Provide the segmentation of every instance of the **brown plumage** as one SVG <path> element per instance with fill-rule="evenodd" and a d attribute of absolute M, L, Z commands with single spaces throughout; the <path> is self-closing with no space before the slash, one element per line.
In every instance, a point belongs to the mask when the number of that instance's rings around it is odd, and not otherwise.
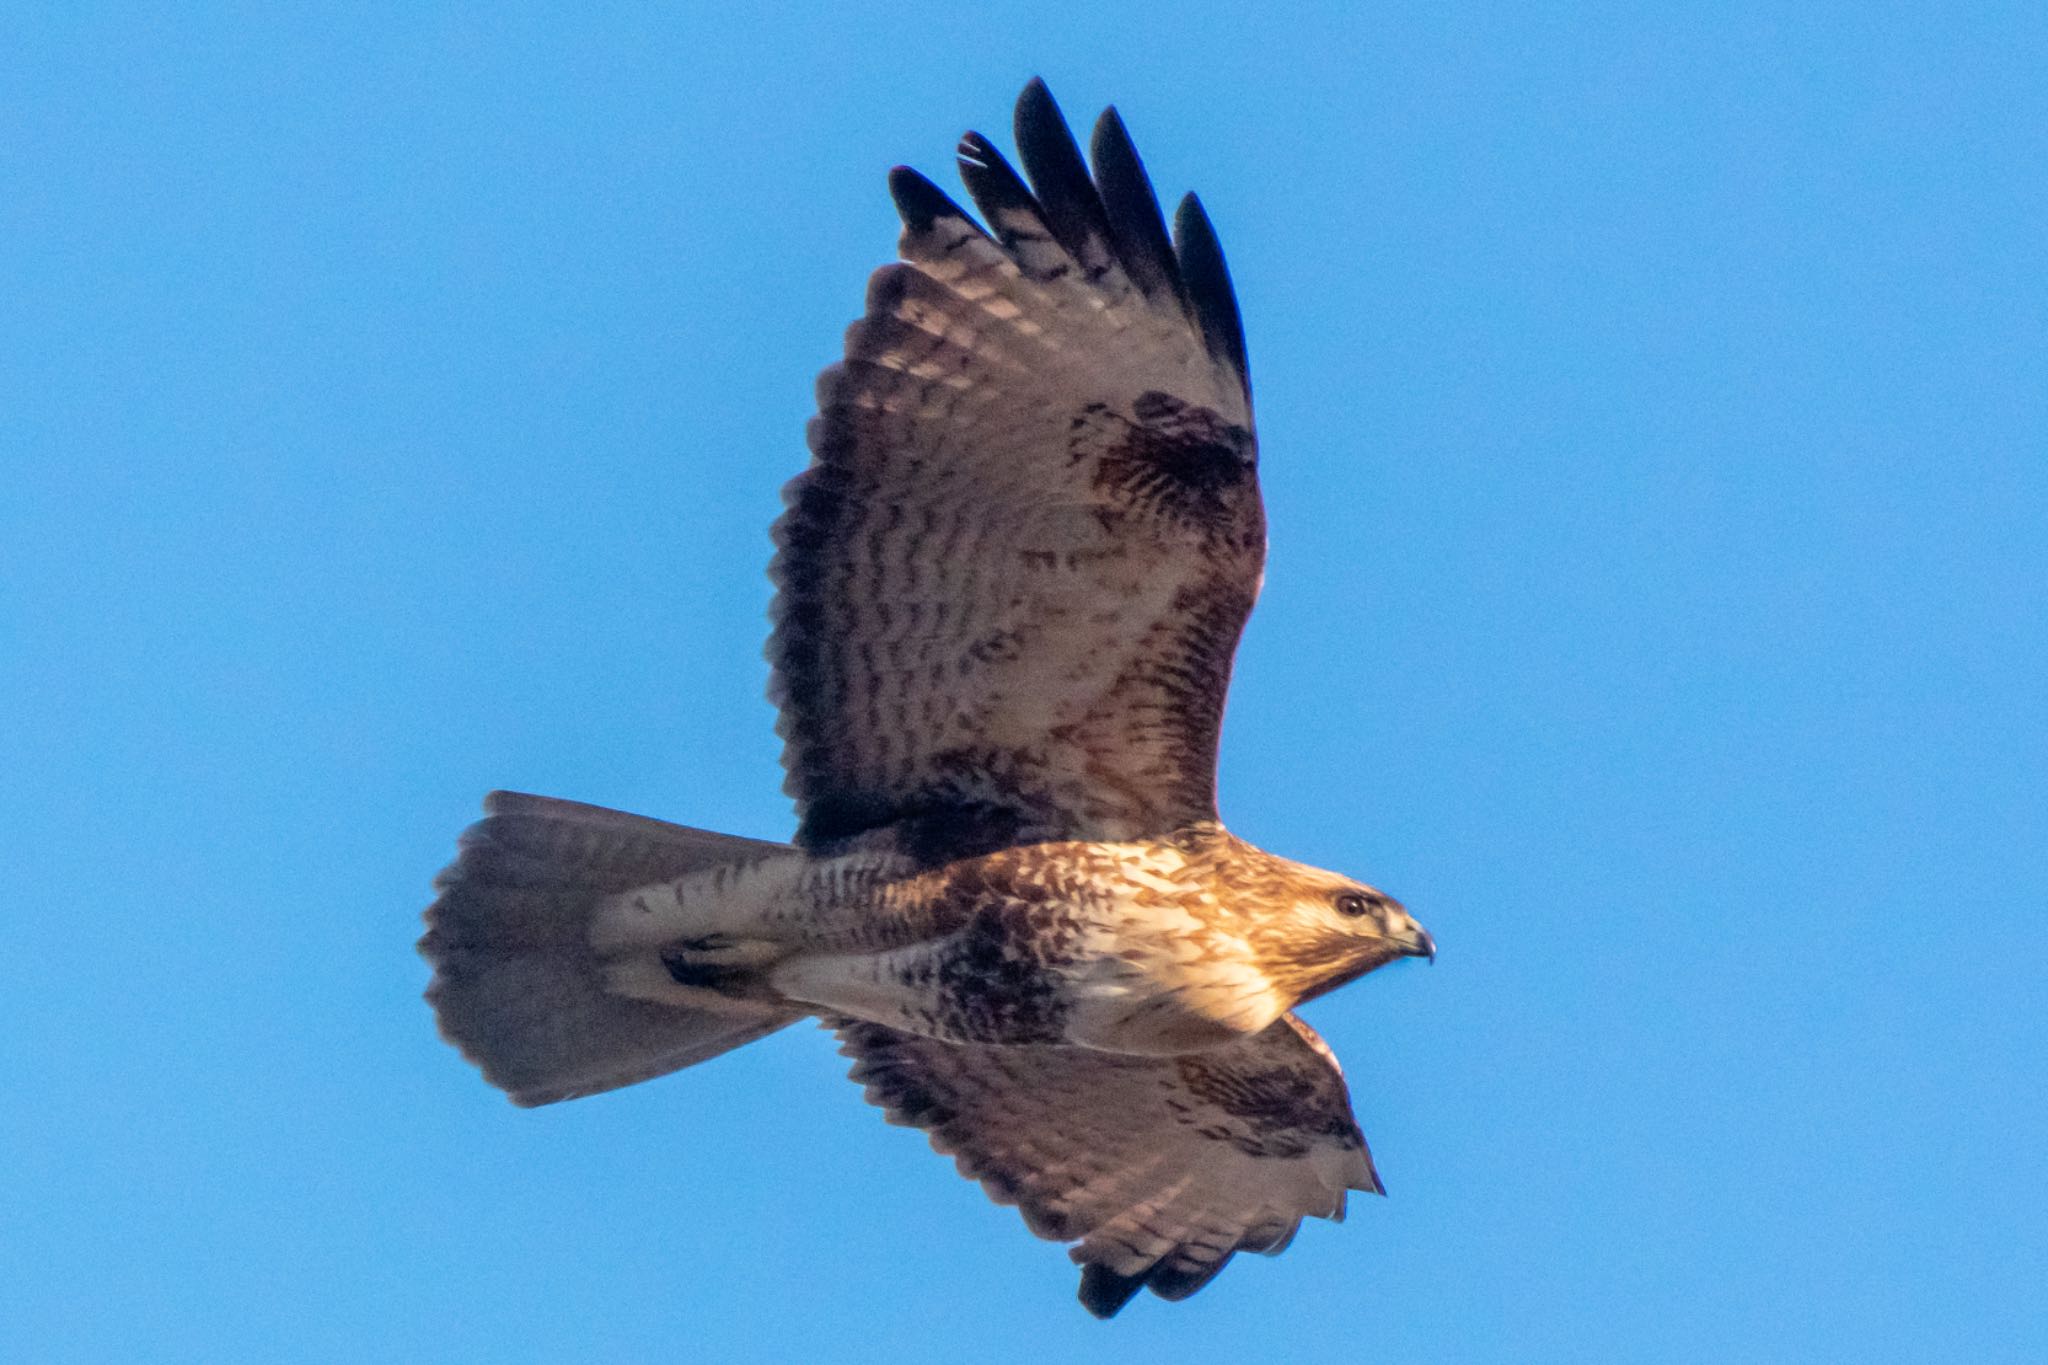
<path fill-rule="evenodd" d="M 521 1104 L 567 1099 L 685 1067 L 809 1015 L 836 1029 L 868 1096 L 895 1121 L 917 1126 L 1043 1236 L 1075 1242 L 1086 1307 L 1109 1316 L 1142 1287 L 1175 1299 L 1200 1289 L 1237 1250 L 1279 1251 L 1305 1216 L 1341 1217 L 1347 1190 L 1380 1190 L 1333 1056 L 1290 1009 L 1401 955 L 1433 954 L 1433 943 L 1397 903 L 1366 885 L 1253 849 L 1220 826 L 1215 791 L 1217 745 L 1232 656 L 1261 581 L 1265 539 L 1243 338 L 1221 248 L 1192 195 L 1169 233 L 1115 111 L 1096 126 L 1091 174 L 1043 84 L 1031 83 L 1016 110 L 1022 176 L 979 134 L 962 140 L 959 165 L 986 229 L 915 172 L 898 167 L 890 183 L 905 222 L 900 262 L 877 271 L 842 360 L 820 376 L 810 467 L 789 486 L 771 572 L 778 586 L 769 654 L 798 828 L 792 845 L 734 839 L 577 804 L 496 792 L 442 880 L 422 948 L 437 970 L 429 993 L 445 1033 Z"/>

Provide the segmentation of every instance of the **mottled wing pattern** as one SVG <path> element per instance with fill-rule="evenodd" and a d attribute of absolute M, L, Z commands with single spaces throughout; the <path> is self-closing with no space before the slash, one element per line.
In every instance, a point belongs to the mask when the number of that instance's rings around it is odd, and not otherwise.
<path fill-rule="evenodd" d="M 1044 85 L 1033 82 L 1018 105 L 1017 138 L 1028 182 L 979 134 L 962 141 L 959 166 L 988 232 L 917 173 L 898 167 L 890 183 L 905 222 L 899 262 L 872 277 L 866 315 L 847 332 L 845 359 L 820 376 L 810 468 L 788 487 L 773 573 L 779 589 L 769 652 L 800 842 L 816 847 L 889 824 L 935 860 L 1035 837 L 1129 838 L 1213 817 L 1215 755 L 1230 661 L 1262 576 L 1264 537 L 1241 327 L 1219 246 L 1197 201 L 1184 200 L 1170 240 L 1149 183 L 1114 110 L 1095 129 L 1092 176 Z"/>
<path fill-rule="evenodd" d="M 1238 1250 L 1278 1253 L 1306 1215 L 1342 1219 L 1348 1189 L 1382 1192 L 1336 1061 L 1315 1032 L 1290 1014 L 1255 1037 L 1229 1047 L 1177 1057 L 1141 1057 L 1062 1047 L 1004 1047 L 943 1044 L 869 1023 L 839 1022 L 838 1034 L 868 1097 L 896 1123 L 920 1127 L 996 1200 L 1017 1205 L 1034 1233 L 1049 1239 L 1079 1241 L 1070 1254 L 1083 1265 L 1081 1300 L 1097 1316 L 1110 1316 L 1145 1286 L 1166 1299 L 1183 1299 L 1209 1282 Z"/>

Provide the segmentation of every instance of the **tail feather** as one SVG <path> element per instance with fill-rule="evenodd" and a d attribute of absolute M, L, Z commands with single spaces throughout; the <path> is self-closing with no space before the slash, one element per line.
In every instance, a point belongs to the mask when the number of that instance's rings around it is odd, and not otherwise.
<path fill-rule="evenodd" d="M 707 1007 L 624 998 L 607 988 L 607 963 L 590 944 L 591 919 L 603 897 L 707 868 L 796 855 L 791 846 L 701 831 L 576 802 L 496 791 L 485 799 L 485 818 L 463 833 L 456 862 L 440 875 L 420 949 L 436 970 L 427 994 L 445 1037 L 520 1105 L 538 1105 L 617 1088 L 695 1064 L 784 1027 L 801 1014 L 764 1004 L 707 997 Z"/>

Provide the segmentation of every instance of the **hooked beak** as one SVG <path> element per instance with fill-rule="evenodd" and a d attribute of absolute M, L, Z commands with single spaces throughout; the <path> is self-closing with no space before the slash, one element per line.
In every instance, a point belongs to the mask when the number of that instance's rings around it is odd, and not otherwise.
<path fill-rule="evenodd" d="M 1417 923 L 1410 919 L 1405 931 L 1394 936 L 1393 941 L 1402 946 L 1403 955 L 1426 957 L 1433 966 L 1436 956 L 1436 946 L 1431 935 Z"/>

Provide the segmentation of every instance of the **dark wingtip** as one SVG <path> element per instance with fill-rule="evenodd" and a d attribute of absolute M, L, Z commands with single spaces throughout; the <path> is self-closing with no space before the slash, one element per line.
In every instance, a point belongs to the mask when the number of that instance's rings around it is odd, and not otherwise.
<path fill-rule="evenodd" d="M 1048 134 L 1065 139 L 1071 146 L 1072 138 L 1066 119 L 1045 81 L 1035 75 L 1024 87 L 1017 100 L 1013 115 L 1013 135 L 1020 148 L 1037 136 Z"/>
<path fill-rule="evenodd" d="M 928 232 L 936 222 L 950 218 L 975 226 L 960 207 L 929 179 L 911 167 L 901 165 L 891 168 L 888 179 L 890 193 L 907 228 L 915 232 Z"/>
<path fill-rule="evenodd" d="M 969 131 L 962 136 L 956 147 L 956 158 L 971 164 L 1003 161 L 1001 153 L 987 137 L 976 131 Z"/>
<path fill-rule="evenodd" d="M 1214 227 L 1198 197 L 1191 192 L 1181 200 L 1174 218 L 1174 241 L 1187 297 L 1195 313 L 1210 353 L 1233 368 L 1249 392 L 1248 360 L 1242 320 L 1226 261 Z"/>
<path fill-rule="evenodd" d="M 1021 94 L 1014 111 L 1013 132 L 1021 164 L 1050 230 L 1070 256 L 1090 270 L 1106 267 L 1114 252 L 1114 243 L 1102 201 L 1065 118 L 1044 80 L 1034 77 Z"/>
<path fill-rule="evenodd" d="M 1147 1285 L 1153 1292 L 1169 1302 L 1178 1302 L 1190 1297 L 1211 1282 L 1228 1264 L 1235 1252 L 1226 1252 L 1213 1263 L 1186 1270 L 1176 1270 L 1163 1265 L 1156 1267 L 1146 1278 Z"/>
<path fill-rule="evenodd" d="M 970 131 L 957 146 L 958 166 L 968 191 L 1007 249 L 1015 249 L 1012 232 L 1044 230 L 1091 275 L 1116 264 L 1144 295 L 1176 299 L 1196 325 L 1210 354 L 1236 373 L 1249 400 L 1248 360 L 1241 315 L 1219 239 L 1197 196 L 1182 198 L 1169 233 L 1152 184 L 1117 108 L 1106 108 L 1094 128 L 1086 161 L 1045 80 L 1035 76 L 1025 84 L 1016 104 L 1013 122 L 1022 175 L 985 136 Z M 943 220 L 956 219 L 977 236 L 989 234 L 929 178 L 901 165 L 890 172 L 890 189 L 907 228 L 921 234 Z"/>
<path fill-rule="evenodd" d="M 1050 132 L 1064 138 L 1071 146 L 1072 135 L 1064 114 L 1044 79 L 1034 75 L 1022 89 L 1014 107 L 1012 127 L 1013 135 L 1020 147 L 1033 135 Z"/>
<path fill-rule="evenodd" d="M 1106 1320 L 1115 1316 L 1138 1292 L 1145 1284 L 1146 1275 L 1127 1276 L 1119 1274 L 1100 1264 L 1089 1264 L 1083 1267 L 1078 1296 L 1085 1309 L 1098 1319 Z"/>
<path fill-rule="evenodd" d="M 983 135 L 972 131 L 963 137 L 956 148 L 958 171 L 978 209 L 1006 248 L 1015 252 L 1019 233 L 1047 233 L 1040 208 L 1027 185 L 997 148 Z"/>
<path fill-rule="evenodd" d="M 1117 109 L 1113 106 L 1105 109 L 1095 126 L 1090 148 L 1094 174 L 1120 259 L 1133 281 L 1146 295 L 1184 298 L 1179 270 L 1152 185 Z"/>

